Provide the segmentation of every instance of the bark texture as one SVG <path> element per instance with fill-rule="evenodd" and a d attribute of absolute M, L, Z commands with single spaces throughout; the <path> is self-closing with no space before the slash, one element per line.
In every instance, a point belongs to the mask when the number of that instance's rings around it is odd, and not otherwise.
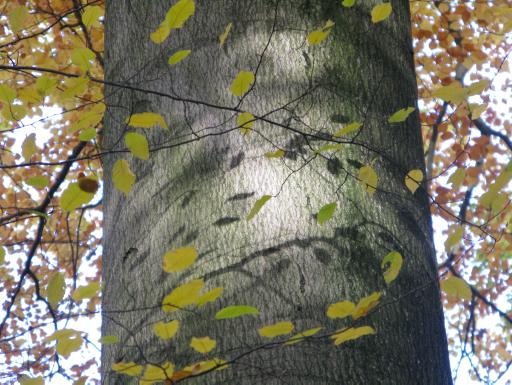
<path fill-rule="evenodd" d="M 386 118 L 403 107 L 416 106 L 416 88 L 407 1 L 392 1 L 393 13 L 389 20 L 373 25 L 369 15 L 374 2 L 363 0 L 351 8 L 343 8 L 338 1 L 302 0 L 197 0 L 195 15 L 179 30 L 174 30 L 161 46 L 151 42 L 148 35 L 157 28 L 173 1 L 114 0 L 107 2 L 106 27 L 106 80 L 167 94 L 161 95 L 108 86 L 104 144 L 105 150 L 123 150 L 123 135 L 129 128 L 123 123 L 130 114 L 148 111 L 162 113 L 171 128 L 143 130 L 155 150 L 148 161 L 133 159 L 127 154 L 105 155 L 105 215 L 103 273 L 103 334 L 120 336 L 120 344 L 104 347 L 102 355 L 102 380 L 104 384 L 135 384 L 138 380 L 110 371 L 113 362 L 127 361 L 159 363 L 169 359 L 179 368 L 205 358 L 188 347 L 192 336 L 209 336 L 218 342 L 211 355 L 228 361 L 243 355 L 228 368 L 183 381 L 192 384 L 258 384 L 333 385 L 337 384 L 448 385 L 451 379 L 437 280 L 428 197 L 423 188 L 411 195 L 402 182 L 410 169 L 424 169 L 419 120 L 416 112 L 405 123 L 389 125 Z M 256 332 L 259 327 L 280 321 L 293 321 L 297 331 L 322 326 L 327 333 L 352 324 L 350 318 L 332 321 L 324 315 L 329 304 L 343 300 L 357 301 L 375 291 L 383 291 L 385 305 L 355 324 L 373 326 L 378 333 L 335 347 L 330 339 L 314 339 L 287 347 L 251 350 L 265 342 Z M 193 311 L 161 312 L 161 301 L 172 289 L 194 278 L 205 278 L 207 288 L 224 287 L 222 299 Z M 162 256 L 167 250 L 194 244 L 200 252 L 197 264 L 182 273 L 169 274 L 162 272 Z M 356 121 L 365 122 L 357 136 L 337 152 L 313 153 L 343 124 Z M 114 189 L 111 178 L 112 164 L 121 157 L 128 159 L 139 181 L 127 196 Z M 382 258 L 393 249 L 404 255 L 404 265 L 397 280 L 387 288 L 380 265 Z M 241 101 L 229 92 L 229 85 L 240 70 L 257 72 L 255 86 Z M 262 314 L 220 321 L 213 319 L 216 312 L 223 306 L 241 304 L 257 306 Z M 378 190 L 372 197 L 364 191 L 356 177 L 360 166 L 371 163 L 379 175 Z M 154 322 L 181 319 L 181 329 L 171 342 L 160 341 L 152 332 Z M 249 135 L 243 135 L 236 127 L 236 109 L 262 117 Z M 306 34 L 322 27 L 329 18 L 336 23 L 328 39 L 318 46 L 308 45 Z M 338 202 L 334 218 L 319 226 L 314 214 L 329 202 Z M 252 221 L 244 220 L 254 202 L 264 194 L 274 195 Z M 172 67 L 166 61 L 178 49 L 192 49 L 191 56 Z M 234 26 L 223 48 L 219 47 L 218 37 L 230 21 Z M 281 148 L 287 151 L 283 159 L 268 159 L 262 155 Z"/>

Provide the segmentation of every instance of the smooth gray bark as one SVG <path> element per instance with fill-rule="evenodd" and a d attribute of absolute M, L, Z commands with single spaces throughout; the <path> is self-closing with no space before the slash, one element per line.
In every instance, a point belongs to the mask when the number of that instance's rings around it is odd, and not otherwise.
<path fill-rule="evenodd" d="M 393 15 L 385 22 L 372 25 L 369 14 L 374 2 L 360 1 L 352 8 L 343 8 L 339 1 L 289 0 L 197 1 L 196 13 L 181 30 L 175 30 L 161 46 L 148 39 L 174 1 L 113 0 L 106 3 L 106 79 L 205 103 L 179 102 L 167 97 L 115 87 L 106 87 L 108 109 L 105 122 L 104 150 L 124 149 L 125 120 L 131 113 L 151 111 L 163 114 L 171 128 L 168 132 L 159 128 L 143 130 L 155 150 L 148 161 L 134 159 L 128 154 L 105 155 L 103 294 L 103 334 L 120 336 L 120 344 L 104 347 L 102 358 L 102 380 L 104 384 L 130 384 L 138 381 L 109 370 L 116 361 L 152 362 L 173 361 L 177 369 L 205 358 L 188 347 L 191 336 L 209 336 L 219 343 L 211 356 L 230 360 L 264 343 L 256 328 L 279 321 L 292 321 L 298 331 L 323 325 L 326 334 L 351 324 L 350 318 L 332 321 L 324 315 L 329 304 L 346 299 L 355 302 L 375 291 L 384 291 L 384 305 L 355 325 L 372 325 L 378 333 L 335 347 L 330 339 L 313 339 L 288 347 L 255 350 L 226 369 L 183 381 L 194 384 L 257 384 L 332 385 L 336 384 L 449 385 L 451 378 L 437 280 L 428 197 L 423 187 L 412 195 L 403 184 L 405 174 L 412 169 L 424 169 L 419 120 L 416 112 L 403 124 L 387 124 L 387 117 L 403 107 L 416 106 L 416 88 L 407 1 L 393 1 Z M 193 278 L 205 278 L 207 288 L 225 287 L 222 299 L 190 312 L 163 313 L 160 302 L 172 289 Z M 236 113 L 214 106 L 238 107 L 239 98 L 233 96 L 227 88 L 240 70 L 257 71 L 256 84 L 239 107 L 269 120 L 255 122 L 254 132 L 244 137 L 236 127 Z M 193 244 L 200 252 L 197 264 L 182 273 L 169 274 L 162 272 L 162 255 L 168 250 Z M 312 150 L 328 143 L 326 139 L 346 122 L 365 122 L 355 141 L 339 151 L 315 155 Z M 139 181 L 127 196 L 113 188 L 111 172 L 115 159 L 127 158 Z M 405 263 L 396 281 L 386 287 L 379 262 L 392 249 L 403 254 Z M 213 316 L 222 306 L 244 304 L 259 307 L 261 314 L 217 322 Z M 372 163 L 379 176 L 379 189 L 372 197 L 365 192 L 356 177 L 361 165 Z M 174 340 L 162 342 L 150 331 L 154 322 L 180 319 L 183 325 Z M 323 26 L 329 18 L 336 23 L 328 39 L 318 46 L 309 46 L 306 33 Z M 336 201 L 338 206 L 333 219 L 319 226 L 314 215 L 323 205 Z M 266 193 L 274 196 L 251 222 L 244 219 L 255 201 Z M 168 66 L 167 59 L 178 49 L 192 49 L 192 54 L 178 65 Z M 230 21 L 234 26 L 224 48 L 219 48 L 218 37 Z M 262 154 L 281 148 L 287 151 L 283 159 L 267 159 Z"/>

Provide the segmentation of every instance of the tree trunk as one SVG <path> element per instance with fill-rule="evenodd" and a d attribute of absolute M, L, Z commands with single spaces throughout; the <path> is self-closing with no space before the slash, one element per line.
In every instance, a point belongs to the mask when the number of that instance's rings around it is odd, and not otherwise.
<path fill-rule="evenodd" d="M 405 176 L 410 169 L 425 169 L 417 110 L 404 123 L 389 124 L 386 119 L 399 109 L 416 105 L 416 87 L 407 0 L 393 1 L 393 12 L 388 20 L 372 24 L 369 11 L 377 3 L 361 0 L 352 8 L 343 8 L 339 1 L 301 0 L 197 0 L 195 14 L 160 46 L 149 39 L 174 1 L 107 1 L 106 28 L 106 80 L 152 91 L 148 92 L 113 86 L 106 87 L 107 107 L 103 145 L 105 151 L 124 149 L 125 119 L 133 113 L 154 112 L 164 115 L 170 129 L 137 130 L 147 136 L 153 150 L 148 161 L 133 159 L 128 153 L 105 154 L 103 293 L 103 335 L 117 335 L 120 343 L 104 347 L 102 355 L 102 380 L 104 384 L 135 384 L 139 380 L 110 370 L 114 362 L 159 363 L 170 359 L 178 369 L 206 358 L 189 347 L 191 336 L 215 338 L 218 346 L 207 356 L 232 361 L 229 367 L 184 380 L 192 384 L 257 384 L 332 385 L 337 384 L 448 385 L 451 381 L 442 311 L 440 303 L 428 197 L 423 186 L 413 194 L 403 185 Z M 312 338 L 294 345 L 257 348 L 271 340 L 258 336 L 257 328 L 280 321 L 292 321 L 297 331 L 323 326 L 318 335 L 326 335 L 347 326 L 371 325 L 377 332 L 337 346 L 329 338 Z M 163 298 L 175 287 L 195 278 L 204 278 L 207 288 L 224 287 L 223 296 L 215 302 L 165 314 L 161 307 Z M 345 299 L 355 303 L 376 291 L 384 292 L 381 305 L 361 320 L 331 319 L 325 315 L 328 305 Z M 181 273 L 164 273 L 161 258 L 168 250 L 193 245 L 199 252 L 198 262 Z M 138 182 L 127 196 L 114 188 L 111 176 L 114 161 L 127 158 Z M 398 279 L 386 286 L 380 265 L 384 256 L 395 249 L 405 257 Z M 341 150 L 316 152 L 340 127 L 349 122 L 363 122 L 360 132 L 342 137 Z M 228 90 L 239 71 L 257 72 L 254 87 L 241 101 Z M 229 305 L 257 306 L 261 314 L 224 320 L 214 320 L 217 310 Z M 152 330 L 153 323 L 180 319 L 179 333 L 169 343 L 156 337 Z M 360 167 L 370 163 L 379 176 L 378 190 L 370 196 L 357 178 Z M 250 133 L 244 136 L 236 125 L 237 111 L 248 111 L 259 117 Z M 309 32 L 322 28 L 328 19 L 336 22 L 327 39 L 314 47 L 306 39 Z M 323 205 L 336 201 L 338 207 L 330 220 L 320 226 L 315 215 Z M 192 49 L 191 56 L 173 67 L 166 62 L 175 50 Z M 253 204 L 264 195 L 273 196 L 252 220 L 245 219 Z M 220 48 L 218 37 L 230 21 L 234 24 L 226 43 Z M 269 160 L 264 153 L 284 149 L 285 157 Z"/>

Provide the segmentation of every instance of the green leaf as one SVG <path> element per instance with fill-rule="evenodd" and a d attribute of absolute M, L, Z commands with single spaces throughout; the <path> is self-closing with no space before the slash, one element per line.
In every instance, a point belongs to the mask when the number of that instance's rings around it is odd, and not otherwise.
<path fill-rule="evenodd" d="M 404 122 L 408 117 L 415 109 L 415 107 L 408 107 L 399 110 L 389 117 L 388 120 L 389 123 L 395 123 Z"/>
<path fill-rule="evenodd" d="M 22 385 L 44 385 L 44 380 L 42 376 L 34 377 L 22 376 L 19 380 L 19 384 Z"/>
<path fill-rule="evenodd" d="M 400 253 L 396 251 L 392 251 L 385 256 L 381 263 L 381 269 L 385 269 L 386 265 L 389 264 L 388 268 L 385 270 L 383 274 L 385 282 L 388 284 L 395 280 L 399 273 L 403 262 L 403 258 Z"/>
<path fill-rule="evenodd" d="M 168 63 L 168 64 L 173 65 L 178 63 L 185 59 L 188 55 L 189 56 L 192 51 L 190 50 L 181 50 L 176 52 L 169 58 Z"/>
<path fill-rule="evenodd" d="M 16 33 L 23 29 L 29 19 L 30 16 L 28 8 L 25 6 L 18 6 L 13 8 L 11 12 L 9 13 L 8 18 L 11 29 Z"/>
<path fill-rule="evenodd" d="M 7 104 L 11 104 L 15 99 L 17 95 L 16 91 L 10 87 L 4 84 L 0 84 L 0 101 L 1 101 Z"/>
<path fill-rule="evenodd" d="M 323 206 L 319 211 L 316 216 L 317 222 L 322 225 L 324 223 L 328 220 L 331 219 L 335 211 L 337 206 L 336 202 L 332 202 Z"/>
<path fill-rule="evenodd" d="M 75 48 L 71 53 L 71 59 L 72 63 L 79 67 L 84 72 L 90 69 L 95 58 L 95 53 L 88 48 Z"/>
<path fill-rule="evenodd" d="M 98 6 L 87 6 L 87 7 L 82 15 L 82 21 L 87 28 L 94 27 L 101 27 L 101 24 L 99 20 L 100 17 L 103 16 L 104 12 L 102 8 Z"/>
<path fill-rule="evenodd" d="M 246 220 L 248 221 L 258 214 L 261 209 L 266 203 L 266 202 L 272 198 L 272 196 L 270 195 L 264 195 L 259 199 L 257 200 L 247 216 L 246 215 Z"/>
<path fill-rule="evenodd" d="M 342 149 L 343 148 L 343 144 L 339 143 L 341 144 L 331 144 L 325 145 L 320 147 L 313 151 L 317 154 L 328 151 L 337 151 Z"/>
<path fill-rule="evenodd" d="M 6 253 L 4 248 L 1 245 L 0 247 L 0 265 L 1 265 L 5 263 L 5 257 Z"/>
<path fill-rule="evenodd" d="M 255 79 L 254 73 L 249 71 L 240 71 L 236 77 L 230 85 L 230 89 L 233 95 L 241 97 L 247 92 L 253 83 Z"/>
<path fill-rule="evenodd" d="M 216 313 L 215 318 L 216 320 L 234 318 L 245 315 L 258 315 L 260 311 L 256 308 L 251 306 L 241 305 L 236 306 L 229 306 L 222 309 Z"/>
<path fill-rule="evenodd" d="M 125 134 L 124 140 L 125 138 L 125 143 L 128 148 L 132 154 L 134 156 L 141 159 L 145 160 L 149 159 L 149 146 L 146 137 L 140 134 L 133 132 L 129 132 Z"/>
<path fill-rule="evenodd" d="M 94 139 L 96 136 L 96 129 L 92 127 L 82 131 L 79 135 L 80 142 L 81 141 L 88 141 Z"/>
<path fill-rule="evenodd" d="M 57 79 L 51 78 L 44 75 L 37 78 L 36 83 L 36 88 L 39 94 L 43 95 L 47 95 L 53 91 L 57 85 Z"/>
<path fill-rule="evenodd" d="M 355 5 L 355 0 L 343 0 L 342 3 L 343 6 L 349 8 Z"/>
<path fill-rule="evenodd" d="M 136 180 L 136 177 L 131 170 L 127 161 L 123 159 L 120 159 L 116 161 L 112 170 L 112 179 L 115 187 L 126 194 L 130 192 Z"/>
<path fill-rule="evenodd" d="M 30 177 L 24 182 L 27 184 L 37 189 L 44 189 L 49 184 L 49 180 L 45 177 L 39 176 L 32 176 L 34 177 Z"/>
<path fill-rule="evenodd" d="M 94 195 L 93 193 L 89 193 L 82 190 L 77 182 L 71 183 L 68 187 L 63 193 L 60 199 L 60 203 L 59 204 L 62 209 L 66 211 L 72 211 L 80 207 L 89 202 L 93 199 Z"/>
<path fill-rule="evenodd" d="M 26 162 L 29 162 L 32 155 L 36 153 L 38 149 L 36 145 L 36 137 L 35 133 L 32 133 L 25 138 L 21 146 L 22 150 L 22 154 Z"/>

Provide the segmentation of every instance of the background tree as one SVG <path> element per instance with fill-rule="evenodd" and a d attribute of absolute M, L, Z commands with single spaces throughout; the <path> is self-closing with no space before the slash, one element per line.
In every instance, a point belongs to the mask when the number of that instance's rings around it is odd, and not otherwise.
<path fill-rule="evenodd" d="M 284 1 L 209 5 L 182 0 L 171 4 L 111 4 L 107 17 L 107 50 L 103 59 L 103 3 L 70 1 L 4 2 L 0 97 L 3 121 L 2 146 L 2 278 L 5 290 L 4 314 L 0 326 L 5 364 L 4 382 L 40 383 L 58 372 L 77 384 L 96 374 L 93 333 L 74 321 L 96 315 L 99 302 L 99 215 L 91 210 L 99 208 L 100 155 L 105 160 L 106 247 L 104 251 L 104 339 L 105 380 L 126 383 L 129 374 L 162 377 L 163 370 L 143 364 L 173 360 L 175 380 L 207 382 L 236 377 L 238 382 L 321 381 L 356 378 L 414 381 L 427 366 L 426 384 L 434 373 L 449 383 L 447 361 L 443 353 L 443 330 L 436 304 L 436 278 L 427 207 L 451 224 L 439 268 L 450 317 L 451 347 L 471 363 L 473 375 L 484 383 L 505 376 L 510 363 L 509 315 L 506 310 L 509 228 L 509 122 L 495 111 L 498 103 L 490 97 L 508 57 L 511 14 L 507 3 L 411 2 L 427 167 L 423 182 L 421 147 L 415 103 L 415 89 L 406 4 L 386 4 Z M 260 313 L 227 320 L 214 320 L 221 306 L 255 305 Z M 60 107 L 34 132 L 29 119 L 54 104 Z M 286 347 L 292 322 L 296 332 L 307 330 L 311 337 Z M 495 333 L 482 323 L 490 312 L 499 316 Z M 104 83 L 108 111 L 102 132 Z M 182 321 L 170 342 L 160 338 L 172 336 L 177 323 L 161 324 L 174 319 Z M 222 364 L 229 359 L 229 369 L 206 372 Z M 207 335 L 217 341 L 214 349 L 210 340 L 189 340 Z M 91 358 L 77 363 L 78 350 Z M 176 297 L 185 288 L 191 289 L 185 299 Z M 281 320 L 277 328 L 258 329 Z M 215 361 L 192 364 L 215 356 Z"/>

